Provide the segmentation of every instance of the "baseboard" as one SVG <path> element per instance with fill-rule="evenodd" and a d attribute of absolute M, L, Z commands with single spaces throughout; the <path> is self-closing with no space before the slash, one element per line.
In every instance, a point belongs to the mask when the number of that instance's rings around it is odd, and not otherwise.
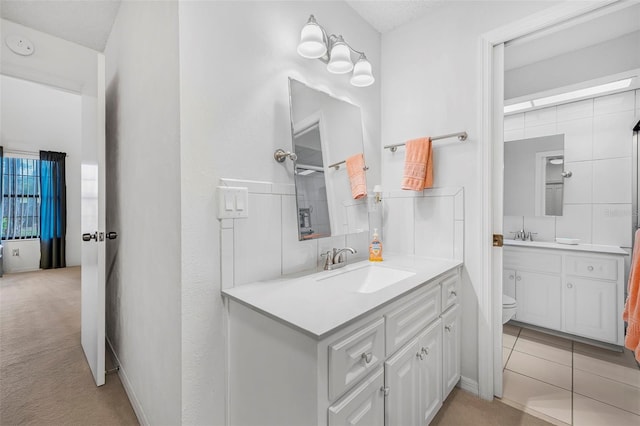
<path fill-rule="evenodd" d="M 120 361 L 116 352 L 107 336 L 106 340 L 115 361 L 119 368 L 118 374 L 124 388 L 140 424 L 144 426 L 148 426 L 150 424 L 137 397 L 124 367 Z"/>
<path fill-rule="evenodd" d="M 462 376 L 458 384 L 460 388 L 477 396 L 479 395 L 479 385 L 477 381 L 469 379 L 469 378 Z"/>

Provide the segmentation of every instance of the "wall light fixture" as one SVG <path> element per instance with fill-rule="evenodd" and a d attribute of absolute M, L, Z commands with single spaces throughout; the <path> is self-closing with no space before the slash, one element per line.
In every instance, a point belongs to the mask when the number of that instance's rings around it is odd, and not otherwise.
<path fill-rule="evenodd" d="M 313 15 L 310 15 L 308 21 L 302 29 L 300 39 L 297 50 L 302 57 L 310 59 L 319 59 L 327 64 L 327 70 L 332 73 L 339 74 L 344 74 L 353 71 L 350 81 L 352 85 L 359 87 L 364 87 L 369 86 L 374 83 L 375 79 L 372 74 L 372 68 L 364 53 L 353 48 L 345 41 L 341 35 L 337 36 L 334 34 L 328 35 L 324 28 L 318 24 Z M 354 66 L 351 56 L 351 52 L 359 56 Z"/>

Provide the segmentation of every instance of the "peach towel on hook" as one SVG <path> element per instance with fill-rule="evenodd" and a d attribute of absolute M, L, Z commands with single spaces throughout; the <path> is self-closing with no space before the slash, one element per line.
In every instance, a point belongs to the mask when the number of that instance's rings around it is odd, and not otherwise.
<path fill-rule="evenodd" d="M 430 137 L 426 137 L 408 141 L 405 145 L 406 146 L 404 173 L 402 183 L 402 189 L 407 190 L 421 191 L 426 188 L 431 188 L 433 185 L 433 164 L 432 141 Z"/>
<path fill-rule="evenodd" d="M 635 239 L 633 252 L 631 262 L 628 287 L 628 296 L 623 313 L 623 320 L 628 323 L 625 340 L 625 346 L 630 350 L 634 351 L 636 360 L 640 363 L 640 228 L 635 232 Z"/>
<path fill-rule="evenodd" d="M 346 166 L 351 188 L 352 195 L 354 199 L 359 199 L 367 195 L 366 183 L 365 166 L 364 158 L 362 153 L 358 153 L 346 159 Z"/>

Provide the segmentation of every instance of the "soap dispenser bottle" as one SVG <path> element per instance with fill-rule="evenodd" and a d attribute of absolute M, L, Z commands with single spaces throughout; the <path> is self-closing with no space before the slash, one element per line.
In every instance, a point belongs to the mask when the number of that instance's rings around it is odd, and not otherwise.
<path fill-rule="evenodd" d="M 373 262 L 378 262 L 383 260 L 382 253 L 382 244 L 379 238 L 377 227 L 374 231 L 373 238 L 369 247 L 369 260 Z"/>

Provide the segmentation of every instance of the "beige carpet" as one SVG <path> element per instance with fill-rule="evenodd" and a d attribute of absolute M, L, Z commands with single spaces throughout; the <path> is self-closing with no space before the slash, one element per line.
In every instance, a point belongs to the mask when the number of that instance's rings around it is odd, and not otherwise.
<path fill-rule="evenodd" d="M 489 401 L 482 400 L 473 395 L 458 388 L 454 388 L 436 417 L 435 417 L 430 426 L 527 426 L 547 426 L 551 424 L 507 405 L 497 400 Z"/>
<path fill-rule="evenodd" d="M 9 274 L 0 279 L 0 425 L 30 424 L 37 425 L 130 425 L 138 422 L 117 374 L 107 375 L 105 386 L 96 387 L 80 344 L 80 267 L 18 274 Z M 107 364 L 111 358 L 107 353 Z"/>

